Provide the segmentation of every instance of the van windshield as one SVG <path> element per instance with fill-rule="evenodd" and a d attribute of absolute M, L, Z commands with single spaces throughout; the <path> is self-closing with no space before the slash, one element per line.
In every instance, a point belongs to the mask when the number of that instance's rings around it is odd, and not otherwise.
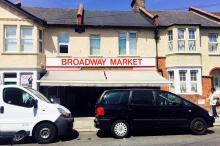
<path fill-rule="evenodd" d="M 48 103 L 53 103 L 49 100 L 43 95 L 38 91 L 34 89 L 27 87 L 25 87 L 26 89 L 35 95 L 40 99 Z"/>

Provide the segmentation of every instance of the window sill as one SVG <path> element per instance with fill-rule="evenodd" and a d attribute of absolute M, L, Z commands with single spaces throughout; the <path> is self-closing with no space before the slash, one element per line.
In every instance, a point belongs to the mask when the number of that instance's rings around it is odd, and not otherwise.
<path fill-rule="evenodd" d="M 196 54 L 200 55 L 202 53 L 200 52 L 195 52 L 191 51 L 193 52 L 170 52 L 166 54 L 166 56 L 173 55 L 183 55 Z"/>
<path fill-rule="evenodd" d="M 137 55 L 119 55 L 116 57 L 122 57 L 126 58 L 126 57 L 130 58 L 134 57 L 139 58 L 141 56 Z"/>
<path fill-rule="evenodd" d="M 56 57 L 60 58 L 58 57 L 63 58 L 61 57 L 71 58 L 72 56 L 68 54 L 60 54 L 56 56 Z"/>
<path fill-rule="evenodd" d="M 207 55 L 212 56 L 220 56 L 220 54 L 218 53 L 210 53 Z"/>
<path fill-rule="evenodd" d="M 1 53 L 1 55 L 46 55 L 41 53 L 36 53 L 22 52 L 3 52 L 5 53 Z"/>
<path fill-rule="evenodd" d="M 101 55 L 90 55 L 87 57 L 92 58 L 103 58 L 103 56 Z"/>

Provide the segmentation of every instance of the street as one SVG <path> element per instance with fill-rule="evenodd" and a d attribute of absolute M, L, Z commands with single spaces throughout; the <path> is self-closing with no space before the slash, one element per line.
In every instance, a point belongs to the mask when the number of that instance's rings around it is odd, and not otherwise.
<path fill-rule="evenodd" d="M 74 145 L 79 146 L 86 146 L 90 145 L 99 146 L 105 146 L 109 145 L 120 146 L 126 145 L 135 146 L 140 145 L 138 146 L 149 145 L 160 145 L 167 146 L 165 145 L 174 146 L 185 146 L 206 145 L 219 146 L 220 140 L 220 126 L 216 126 L 214 127 L 209 129 L 207 134 L 202 136 L 192 135 L 189 131 L 183 130 L 161 130 L 155 131 L 155 130 L 143 132 L 132 132 L 131 136 L 129 138 L 123 139 L 114 139 L 111 134 L 111 133 L 107 131 L 89 132 L 80 132 L 74 131 L 70 134 L 68 136 L 58 137 L 56 141 L 46 145 L 51 146 L 49 145 L 58 146 L 71 146 L 69 145 L 74 146 Z M 14 145 L 25 145 L 32 146 L 39 145 L 41 144 L 37 144 L 33 138 L 26 138 Z M 11 139 L 0 139 L 0 145 L 10 145 L 11 141 Z"/>

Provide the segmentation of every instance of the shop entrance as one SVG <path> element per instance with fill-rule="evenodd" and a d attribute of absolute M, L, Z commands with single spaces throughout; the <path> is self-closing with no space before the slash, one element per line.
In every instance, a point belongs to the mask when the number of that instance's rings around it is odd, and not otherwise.
<path fill-rule="evenodd" d="M 145 89 L 160 89 L 160 87 L 77 87 L 67 86 L 63 87 L 46 87 L 47 89 L 47 97 L 51 99 L 56 102 L 59 101 L 59 105 L 60 104 L 64 106 L 70 110 L 74 118 L 75 117 L 94 117 L 95 115 L 95 104 L 98 99 L 105 90 L 118 89 L 140 88 Z"/>

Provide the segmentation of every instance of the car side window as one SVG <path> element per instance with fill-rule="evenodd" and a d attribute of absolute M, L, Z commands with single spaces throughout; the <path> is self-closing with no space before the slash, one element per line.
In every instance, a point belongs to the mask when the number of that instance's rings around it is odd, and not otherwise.
<path fill-rule="evenodd" d="M 183 102 L 186 107 L 194 107 L 192 106 L 194 105 L 189 102 L 184 100 Z"/>
<path fill-rule="evenodd" d="M 112 104 L 110 105 L 114 104 L 112 105 L 116 104 L 114 105 L 118 104 L 123 105 L 127 105 L 129 96 L 129 91 L 110 91 L 112 92 L 107 92 L 104 96 L 103 100 L 103 104 L 108 104 L 106 105 Z"/>
<path fill-rule="evenodd" d="M 5 103 L 9 104 L 23 107 L 28 107 L 26 108 L 33 107 L 30 105 L 32 105 L 31 103 L 33 102 L 34 98 L 28 93 L 18 88 L 5 88 L 3 91 L 3 99 Z"/>
<path fill-rule="evenodd" d="M 179 106 L 181 102 L 181 98 L 175 95 L 168 92 L 158 92 L 158 97 L 157 95 L 158 99 L 158 104 L 161 106 Z"/>
<path fill-rule="evenodd" d="M 132 93 L 131 104 L 134 105 L 155 105 L 155 101 L 152 91 L 142 90 L 144 91 L 133 91 Z"/>

